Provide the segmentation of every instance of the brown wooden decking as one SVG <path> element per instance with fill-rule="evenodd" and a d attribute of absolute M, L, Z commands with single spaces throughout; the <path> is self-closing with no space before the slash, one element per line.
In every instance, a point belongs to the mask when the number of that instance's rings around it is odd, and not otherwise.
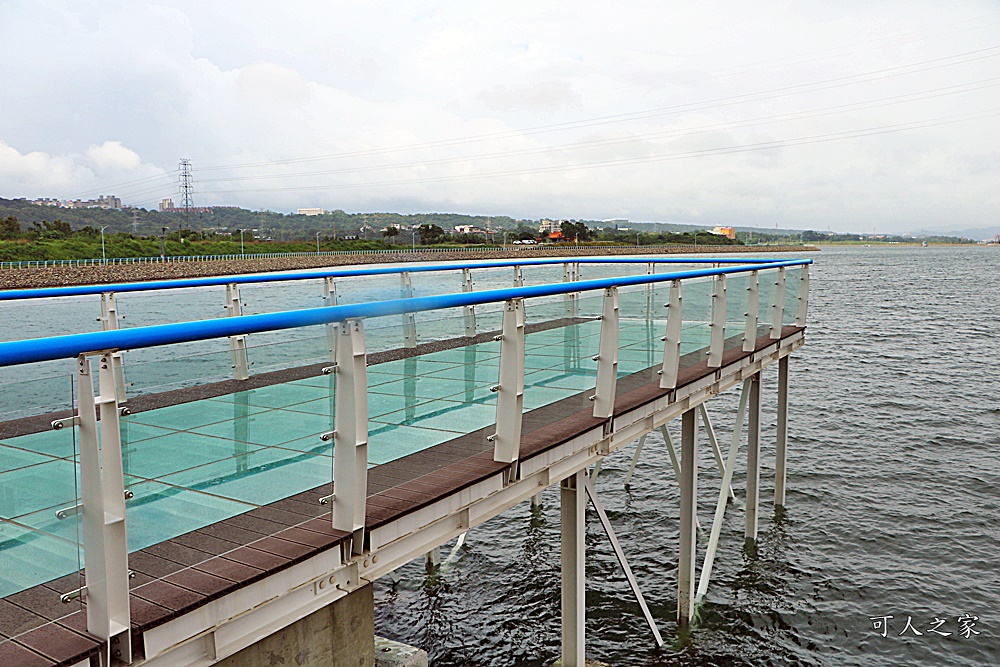
<path fill-rule="evenodd" d="M 142 633 L 243 587 L 342 544 L 349 534 L 332 529 L 330 514 L 318 501 L 333 491 L 329 483 L 129 554 L 129 565 L 136 575 L 131 581 L 131 621 L 135 651 L 140 649 Z M 377 528 L 492 476 L 509 466 L 493 461 L 493 444 L 486 439 L 495 429 L 490 426 L 379 466 L 368 471 L 367 529 Z M 97 653 L 102 645 L 86 632 L 85 609 L 60 619 L 67 611 L 58 596 L 81 586 L 81 577 L 75 573 L 0 600 L 0 639 L 17 635 L 16 639 L 0 643 L 0 665 L 51 666 L 72 665 Z M 591 389 L 523 414 L 520 460 L 528 460 L 606 422 L 592 416 Z M 659 389 L 658 365 L 618 379 L 614 415 L 618 415 L 665 396 L 670 390 Z M 705 349 L 682 356 L 678 388 L 696 381 L 716 371 L 708 368 Z M 724 352 L 723 366 L 752 354 L 735 345 Z M 777 342 L 764 334 L 757 339 L 754 352 Z M 796 334 L 804 328 L 785 326 L 781 338 Z"/>

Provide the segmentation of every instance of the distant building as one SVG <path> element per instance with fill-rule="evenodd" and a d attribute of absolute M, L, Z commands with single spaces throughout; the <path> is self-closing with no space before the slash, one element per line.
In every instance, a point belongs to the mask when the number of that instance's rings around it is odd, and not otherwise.
<path fill-rule="evenodd" d="M 617 229 L 619 225 L 623 225 L 628 224 L 629 220 L 626 218 L 615 218 L 611 219 L 606 219 L 601 222 L 606 226 L 610 225 Z"/>
<path fill-rule="evenodd" d="M 46 198 L 41 198 L 39 199 L 31 200 L 30 203 L 43 206 L 61 207 L 62 203 L 58 199 Z"/>
<path fill-rule="evenodd" d="M 298 215 L 311 216 L 323 215 L 327 212 L 322 208 L 298 208 L 296 212 Z"/>
<path fill-rule="evenodd" d="M 92 208 L 113 209 L 118 210 L 122 209 L 122 204 L 121 199 L 113 195 L 101 195 L 97 199 L 85 200 L 78 199 L 61 201 L 53 198 L 43 198 L 32 200 L 30 203 L 38 205 L 67 208 L 75 208 L 79 209 L 88 208 Z"/>
<path fill-rule="evenodd" d="M 487 233 L 486 230 L 477 227 L 473 225 L 459 225 L 454 228 L 456 233 L 461 234 L 483 234 Z"/>
<path fill-rule="evenodd" d="M 730 239 L 736 239 L 736 234 L 734 227 L 725 227 L 715 226 L 711 231 L 712 234 L 725 236 Z"/>
<path fill-rule="evenodd" d="M 541 219 L 539 226 L 539 233 L 544 235 L 561 230 L 562 222 L 564 221 L 555 221 L 547 219 Z"/>
<path fill-rule="evenodd" d="M 174 210 L 173 202 L 171 198 L 164 198 L 159 204 L 158 210 L 161 212 L 170 212 Z"/>

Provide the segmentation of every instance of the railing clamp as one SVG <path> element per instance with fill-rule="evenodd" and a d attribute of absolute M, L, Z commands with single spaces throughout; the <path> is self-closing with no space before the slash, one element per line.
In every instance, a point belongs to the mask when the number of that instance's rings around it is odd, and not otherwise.
<path fill-rule="evenodd" d="M 336 430 L 327 432 L 320 434 L 320 439 L 325 442 L 335 438 L 336 434 Z"/>
<path fill-rule="evenodd" d="M 51 427 L 55 430 L 60 430 L 67 426 L 79 426 L 80 422 L 80 416 L 74 416 L 56 420 L 51 422 Z"/>
<path fill-rule="evenodd" d="M 328 375 L 337 372 L 337 363 L 329 366 L 323 367 L 321 370 L 322 374 Z"/>

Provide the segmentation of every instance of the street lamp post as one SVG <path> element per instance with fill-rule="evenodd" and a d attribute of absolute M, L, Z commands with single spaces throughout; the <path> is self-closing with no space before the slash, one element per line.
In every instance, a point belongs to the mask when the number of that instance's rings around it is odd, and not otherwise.
<path fill-rule="evenodd" d="M 503 237 L 504 241 L 503 242 L 503 247 L 505 251 L 507 248 L 507 241 L 508 233 L 506 230 Z"/>
<path fill-rule="evenodd" d="M 105 231 L 107 228 L 107 226 L 101 228 L 102 257 L 102 264 L 106 265 L 106 260 L 105 239 Z"/>
<path fill-rule="evenodd" d="M 164 225 L 161 229 L 160 243 L 161 249 L 161 260 L 165 260 L 165 234 L 169 227 Z"/>
<path fill-rule="evenodd" d="M 316 252 L 318 256 L 320 253 L 320 236 L 322 232 L 317 232 L 315 236 L 316 236 Z"/>
<path fill-rule="evenodd" d="M 243 229 L 240 229 L 239 232 L 240 232 L 241 246 L 241 258 L 245 258 L 244 234 L 244 232 L 247 230 Z"/>
<path fill-rule="evenodd" d="M 638 248 L 640 245 L 639 237 L 640 235 L 637 231 L 636 238 L 636 244 Z"/>
<path fill-rule="evenodd" d="M 415 230 L 411 232 L 411 249 L 415 250 L 415 240 L 416 230 Z"/>

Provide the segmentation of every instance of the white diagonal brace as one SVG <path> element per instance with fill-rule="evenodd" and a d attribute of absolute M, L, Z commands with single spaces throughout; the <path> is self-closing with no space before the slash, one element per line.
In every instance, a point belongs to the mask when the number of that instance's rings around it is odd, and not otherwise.
<path fill-rule="evenodd" d="M 646 620 L 653 634 L 657 647 L 663 647 L 663 641 L 654 619 L 644 598 L 602 503 L 596 493 L 592 479 L 585 477 L 586 491 L 598 515 L 606 534 Z"/>
<path fill-rule="evenodd" d="M 635 450 L 623 485 L 627 488 L 629 488 L 632 477 L 646 440 L 648 434 L 643 434 L 639 439 Z"/>
<path fill-rule="evenodd" d="M 705 403 L 700 403 L 699 409 L 704 427 L 719 469 L 720 473 L 725 475 L 726 470 L 721 451 L 714 429 L 706 408 Z M 732 499 L 736 499 L 731 484 L 728 488 L 728 496 Z"/>

